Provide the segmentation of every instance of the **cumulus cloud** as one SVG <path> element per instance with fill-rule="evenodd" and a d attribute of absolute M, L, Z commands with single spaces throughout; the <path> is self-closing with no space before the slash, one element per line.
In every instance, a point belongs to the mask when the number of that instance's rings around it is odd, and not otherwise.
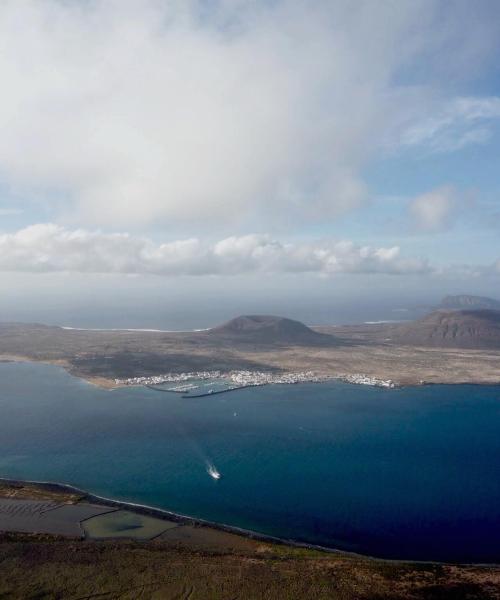
<path fill-rule="evenodd" d="M 437 1 L 419 0 L 392 2 L 364 2 L 313 0 L 239 1 L 215 0 L 95 0 L 88 2 L 5 0 L 0 3 L 0 131 L 0 176 L 19 197 L 44 197 L 44 201 L 69 216 L 89 222 L 130 226 L 184 219 L 236 220 L 247 215 L 332 216 L 358 206 L 367 194 L 360 172 L 393 120 L 419 104 L 429 85 L 404 85 L 403 71 L 415 68 L 421 56 L 431 51 L 433 68 L 446 56 L 446 71 L 467 73 L 487 56 L 497 39 L 493 16 L 485 20 L 482 8 L 474 5 L 475 19 L 466 19 L 469 3 L 457 1 L 444 26 Z M 408 143 L 424 134 L 412 133 Z"/>
<path fill-rule="evenodd" d="M 463 200 L 452 186 L 443 186 L 414 198 L 410 203 L 409 208 L 410 217 L 415 228 L 420 231 L 425 232 L 435 232 L 443 230 L 450 226 L 463 206 Z"/>
<path fill-rule="evenodd" d="M 360 246 L 348 241 L 307 243 L 283 243 L 268 236 L 255 234 L 238 237 L 230 237 L 211 244 L 204 244 L 198 239 L 189 239 L 159 244 L 128 234 L 113 234 L 80 230 L 69 230 L 54 224 L 37 224 L 12 233 L 0 235 L 0 270 L 38 273 L 57 272 L 141 274 L 153 274 L 166 276 L 185 275 L 195 276 L 208 275 L 235 275 L 252 272 L 301 273 L 316 273 L 326 275 L 350 273 L 415 274 L 430 272 L 430 268 L 425 260 L 401 257 L 399 247 L 379 248 Z"/>

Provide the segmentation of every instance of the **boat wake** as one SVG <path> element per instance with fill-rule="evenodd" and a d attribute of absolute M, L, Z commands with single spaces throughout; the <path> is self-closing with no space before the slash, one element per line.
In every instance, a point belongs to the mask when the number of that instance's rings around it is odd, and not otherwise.
<path fill-rule="evenodd" d="M 222 476 L 220 472 L 218 471 L 214 465 L 210 464 L 208 464 L 207 469 L 207 473 L 215 480 L 220 480 Z"/>

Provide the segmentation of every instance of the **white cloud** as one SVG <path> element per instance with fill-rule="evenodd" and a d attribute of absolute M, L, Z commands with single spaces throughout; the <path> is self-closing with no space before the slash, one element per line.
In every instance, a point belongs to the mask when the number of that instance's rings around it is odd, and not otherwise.
<path fill-rule="evenodd" d="M 431 272 L 426 260 L 402 258 L 398 247 L 378 248 L 357 245 L 351 242 L 283 243 L 265 235 L 248 235 L 240 237 L 231 237 L 212 244 L 204 244 L 197 239 L 189 239 L 160 244 L 127 234 L 110 234 L 80 230 L 69 230 L 54 224 L 37 224 L 13 233 L 0 235 L 0 271 L 12 271 L 40 273 L 57 272 L 145 274 L 170 276 L 181 275 L 236 275 L 252 272 L 303 273 L 316 273 L 326 275 L 341 273 L 417 274 Z"/>
<path fill-rule="evenodd" d="M 130 226 L 184 219 L 238 220 L 254 214 L 268 219 L 276 215 L 328 217 L 360 205 L 366 194 L 360 171 L 395 118 L 401 120 L 426 94 L 427 86 L 408 86 L 395 84 L 404 69 L 431 49 L 433 68 L 445 59 L 447 69 L 466 73 L 490 52 L 489 43 L 497 38 L 487 28 L 495 19 L 464 20 L 467 3 L 459 2 L 445 25 L 436 26 L 440 3 L 429 0 L 375 2 L 279 0 L 275 2 L 260 1 L 144 0 L 94 0 L 90 2 L 6 0 L 0 3 L 0 131 L 0 175 L 18 196 L 42 197 L 68 216 L 94 223 Z M 439 52 L 451 45 L 454 51 Z"/>
<path fill-rule="evenodd" d="M 494 121 L 500 119 L 500 97 L 469 97 L 467 98 L 456 98 L 435 109 L 435 114 L 421 118 L 416 124 L 410 126 L 400 134 L 399 143 L 404 146 L 421 147 L 433 153 L 443 153 L 456 151 L 470 145 L 486 143 L 493 134 L 492 126 Z"/>
<path fill-rule="evenodd" d="M 445 229 L 451 225 L 463 203 L 452 186 L 443 186 L 414 198 L 409 205 L 409 213 L 413 224 L 416 229 L 424 232 L 436 232 Z"/>

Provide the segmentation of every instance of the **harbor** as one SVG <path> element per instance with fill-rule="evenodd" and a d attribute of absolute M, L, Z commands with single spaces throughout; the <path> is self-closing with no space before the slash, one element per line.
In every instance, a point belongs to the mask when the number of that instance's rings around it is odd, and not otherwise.
<path fill-rule="evenodd" d="M 144 386 L 157 391 L 169 392 L 182 394 L 183 398 L 201 397 L 233 391 L 250 387 L 268 385 L 290 385 L 304 383 L 321 383 L 336 380 L 358 385 L 365 385 L 377 387 L 394 388 L 398 384 L 391 379 L 383 379 L 363 374 L 345 374 L 328 376 L 310 371 L 280 373 L 261 371 L 240 370 L 227 372 L 215 371 L 209 371 L 174 373 L 170 373 L 149 377 L 135 377 L 115 380 L 116 385 L 135 386 Z"/>

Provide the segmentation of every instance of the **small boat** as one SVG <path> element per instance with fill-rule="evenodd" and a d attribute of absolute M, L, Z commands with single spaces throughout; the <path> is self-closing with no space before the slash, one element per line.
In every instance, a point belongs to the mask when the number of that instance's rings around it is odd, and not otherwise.
<path fill-rule="evenodd" d="M 222 476 L 221 475 L 215 467 L 216 466 L 210 465 L 207 470 L 208 474 L 215 480 L 220 480 Z"/>

